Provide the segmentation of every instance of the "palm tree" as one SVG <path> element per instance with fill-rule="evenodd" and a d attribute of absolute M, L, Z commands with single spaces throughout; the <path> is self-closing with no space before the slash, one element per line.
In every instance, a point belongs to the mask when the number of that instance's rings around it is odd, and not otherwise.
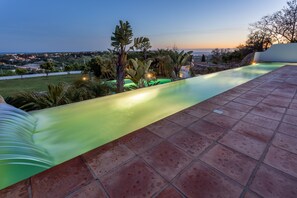
<path fill-rule="evenodd" d="M 38 92 L 22 92 L 13 97 L 8 97 L 7 99 L 7 103 L 26 111 L 36 110 L 67 104 L 71 103 L 71 100 L 68 98 L 67 93 L 70 87 L 70 86 L 66 84 L 50 85 L 52 84 L 48 85 L 48 91 L 44 93 Z"/>
<path fill-rule="evenodd" d="M 136 59 L 130 59 L 129 64 L 129 68 L 128 66 L 127 70 L 126 70 L 130 80 L 132 80 L 139 88 L 144 87 L 145 87 L 146 77 L 145 75 L 148 73 L 150 67 L 152 62 L 151 60 L 147 61 L 143 61 Z"/>
<path fill-rule="evenodd" d="M 172 58 L 168 55 L 173 51 L 161 49 L 159 49 L 154 53 L 157 69 L 159 75 L 164 76 L 169 78 L 173 77 L 174 69 L 173 70 Z"/>
<path fill-rule="evenodd" d="M 70 87 L 70 85 L 62 83 L 61 83 L 57 85 L 48 84 L 48 91 L 46 95 L 45 96 L 45 100 L 47 103 L 49 108 L 50 107 L 58 106 L 60 105 L 67 104 L 71 103 L 71 102 L 67 96 L 67 93 Z"/>
<path fill-rule="evenodd" d="M 127 54 L 129 50 L 134 49 L 134 47 L 144 42 L 148 42 L 149 40 L 148 38 L 144 37 L 134 38 L 134 42 L 132 46 L 131 46 L 127 50 L 127 47 L 131 44 L 133 40 L 132 41 L 133 34 L 132 29 L 128 21 L 124 22 L 120 19 L 119 25 L 116 25 L 115 30 L 112 34 L 114 35 L 111 38 L 111 44 L 114 48 L 118 55 L 118 57 L 116 69 L 117 91 L 119 92 L 123 92 L 124 90 L 124 86 L 125 70 L 127 62 Z"/>
<path fill-rule="evenodd" d="M 186 52 L 182 51 L 180 52 L 176 51 L 172 51 L 172 53 L 170 53 L 170 56 L 172 60 L 174 65 L 174 69 L 175 77 L 179 78 L 179 73 L 182 66 L 183 66 L 189 62 L 191 57 L 192 57 L 192 51 Z"/>
<path fill-rule="evenodd" d="M 116 78 L 116 70 L 117 58 L 115 54 L 108 52 L 110 53 L 105 54 L 102 56 L 103 60 L 103 63 L 101 69 L 102 75 L 100 76 L 104 79 L 112 79 L 112 80 Z"/>
<path fill-rule="evenodd" d="M 146 41 L 148 42 L 139 43 L 139 44 L 135 46 L 135 48 L 142 51 L 144 59 L 145 61 L 147 58 L 147 51 L 152 47 L 150 43 L 150 41 Z"/>

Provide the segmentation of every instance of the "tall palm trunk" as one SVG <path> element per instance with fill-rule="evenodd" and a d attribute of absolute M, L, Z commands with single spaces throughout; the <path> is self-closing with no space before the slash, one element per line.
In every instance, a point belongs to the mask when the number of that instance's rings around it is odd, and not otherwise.
<path fill-rule="evenodd" d="M 148 59 L 147 58 L 147 50 L 145 49 L 143 50 L 144 56 L 144 60 Z"/>
<path fill-rule="evenodd" d="M 127 59 L 127 55 L 125 51 L 124 53 L 124 50 L 121 50 L 120 55 L 118 58 L 118 65 L 116 70 L 117 74 L 116 78 L 117 82 L 117 92 L 119 93 L 124 91 L 124 87 L 125 71 L 125 67 Z"/>

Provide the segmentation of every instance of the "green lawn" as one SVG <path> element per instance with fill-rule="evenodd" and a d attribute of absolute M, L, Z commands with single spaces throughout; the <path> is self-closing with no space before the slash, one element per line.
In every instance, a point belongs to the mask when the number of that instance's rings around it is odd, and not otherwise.
<path fill-rule="evenodd" d="M 73 74 L 71 75 L 54 76 L 44 77 L 37 77 L 25 79 L 4 80 L 0 80 L 0 94 L 4 97 L 11 96 L 22 91 L 43 91 L 47 90 L 47 85 L 50 84 L 57 84 L 61 82 L 71 83 L 72 82 L 81 78 L 81 74 Z"/>

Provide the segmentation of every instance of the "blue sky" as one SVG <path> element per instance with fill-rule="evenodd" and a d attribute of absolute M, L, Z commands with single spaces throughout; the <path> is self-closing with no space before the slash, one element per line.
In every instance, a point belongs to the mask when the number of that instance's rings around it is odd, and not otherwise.
<path fill-rule="evenodd" d="M 0 19 L 1 23 L 0 28 L 0 52 L 31 52 L 54 51 L 75 51 L 104 50 L 110 47 L 110 37 L 115 27 L 120 19 L 127 20 L 131 23 L 133 30 L 135 36 L 146 36 L 150 38 L 153 48 L 171 48 L 174 44 L 179 48 L 209 48 L 222 47 L 230 48 L 235 47 L 241 43 L 244 43 L 248 33 L 248 24 L 256 21 L 265 15 L 270 14 L 282 8 L 286 4 L 286 0 L 148 0 L 146 1 L 134 0 L 17 0 L 0 0 Z"/>

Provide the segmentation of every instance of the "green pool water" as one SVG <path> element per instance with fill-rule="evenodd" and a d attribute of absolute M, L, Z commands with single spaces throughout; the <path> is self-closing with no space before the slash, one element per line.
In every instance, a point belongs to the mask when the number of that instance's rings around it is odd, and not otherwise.
<path fill-rule="evenodd" d="M 49 166 L 54 166 L 97 147 L 123 136 L 133 131 L 143 127 L 202 101 L 278 68 L 284 65 L 283 63 L 272 63 L 270 64 L 258 64 L 229 70 L 165 84 L 109 96 L 67 105 L 33 112 L 24 116 L 28 117 L 35 126 L 30 140 L 26 144 L 38 147 L 38 153 L 28 153 L 35 159 L 35 155 L 43 153 L 34 160 L 37 164 L 35 167 L 35 162 L 25 163 L 20 160 L 8 161 L 3 160 L 5 153 L 0 146 L 0 189 L 1 189 L 44 170 Z M 45 151 L 47 154 L 47 160 L 50 159 L 51 163 L 47 163 L 46 166 L 40 161 Z M 15 155 L 22 151 L 23 147 L 15 146 L 9 149 L 13 151 Z M 0 137 L 1 135 L 1 115 L 0 117 Z M 31 125 L 26 130 L 30 130 Z M 22 127 L 17 130 L 23 130 Z"/>
<path fill-rule="evenodd" d="M 171 79 L 163 78 L 161 78 L 154 81 L 152 81 L 148 84 L 153 85 L 155 83 L 161 84 L 165 84 L 171 82 Z M 129 79 L 125 79 L 124 81 L 125 83 L 124 87 L 125 87 L 129 88 L 127 87 L 135 86 L 135 82 L 134 84 L 133 81 Z M 110 81 L 107 82 L 116 83 L 116 80 L 112 80 Z"/>

